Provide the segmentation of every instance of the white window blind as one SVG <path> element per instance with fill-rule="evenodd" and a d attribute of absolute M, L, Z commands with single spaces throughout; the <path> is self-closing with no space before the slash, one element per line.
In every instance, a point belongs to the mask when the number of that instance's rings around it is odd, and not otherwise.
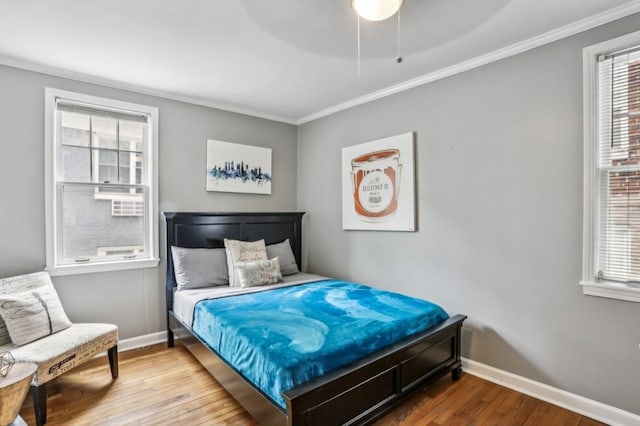
<path fill-rule="evenodd" d="M 640 47 L 598 57 L 598 146 L 599 224 L 597 270 L 597 278 L 625 283 L 640 282 Z"/>

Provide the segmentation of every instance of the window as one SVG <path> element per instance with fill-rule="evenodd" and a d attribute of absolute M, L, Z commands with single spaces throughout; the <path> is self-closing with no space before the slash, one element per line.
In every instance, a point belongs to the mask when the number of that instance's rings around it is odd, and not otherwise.
<path fill-rule="evenodd" d="M 156 155 L 158 112 L 156 108 L 47 88 L 45 92 L 46 117 L 45 115 L 47 270 L 53 275 L 82 273 L 158 266 L 157 208 L 157 164 Z"/>
<path fill-rule="evenodd" d="M 626 36 L 584 49 L 584 169 L 584 194 L 583 271 L 581 285 L 585 294 L 640 302 L 640 32 Z"/>

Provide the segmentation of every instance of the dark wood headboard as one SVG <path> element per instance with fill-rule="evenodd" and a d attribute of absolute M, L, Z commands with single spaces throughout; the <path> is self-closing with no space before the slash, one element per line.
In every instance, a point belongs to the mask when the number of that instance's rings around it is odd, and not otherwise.
<path fill-rule="evenodd" d="M 224 247 L 224 238 L 248 241 L 264 239 L 266 244 L 277 243 L 289 239 L 298 267 L 302 271 L 301 254 L 302 242 L 301 223 L 304 212 L 264 213 L 219 213 L 197 212 L 165 212 L 166 226 L 166 249 L 167 263 L 166 290 L 167 312 L 172 311 L 173 301 L 173 296 L 176 286 L 173 261 L 171 253 L 171 246 L 176 246 L 190 248 L 213 248 Z"/>

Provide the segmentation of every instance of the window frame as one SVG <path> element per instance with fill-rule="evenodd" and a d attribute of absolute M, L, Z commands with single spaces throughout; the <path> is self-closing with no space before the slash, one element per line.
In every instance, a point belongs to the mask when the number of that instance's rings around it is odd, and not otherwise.
<path fill-rule="evenodd" d="M 53 276 L 91 273 L 144 268 L 157 267 L 159 263 L 158 210 L 158 122 L 159 112 L 157 107 L 143 105 L 46 87 L 45 92 L 45 192 L 45 219 L 46 271 Z M 144 147 L 145 159 L 148 170 L 146 171 L 148 195 L 145 208 L 145 245 L 148 245 L 149 253 L 147 257 L 132 259 L 113 259 L 88 263 L 68 264 L 59 261 L 59 251 L 61 231 L 59 210 L 61 205 L 61 194 L 57 184 L 63 180 L 62 175 L 61 143 L 58 138 L 56 112 L 56 100 L 60 98 L 74 102 L 91 105 L 107 109 L 133 111 L 145 114 L 149 117 L 147 139 Z"/>
<path fill-rule="evenodd" d="M 583 178 L 583 250 L 582 277 L 579 283 L 584 295 L 589 295 L 635 302 L 640 302 L 640 286 L 596 279 L 599 233 L 600 195 L 598 179 L 599 136 L 598 127 L 599 120 L 598 113 L 598 57 L 631 48 L 640 45 L 640 31 L 633 33 L 583 48 L 583 148 L 584 173 Z"/>

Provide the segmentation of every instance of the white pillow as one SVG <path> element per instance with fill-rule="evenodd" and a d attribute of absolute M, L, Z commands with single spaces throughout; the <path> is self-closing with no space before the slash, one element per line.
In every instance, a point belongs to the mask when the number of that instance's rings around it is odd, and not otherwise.
<path fill-rule="evenodd" d="M 229 276 L 227 268 L 225 249 L 221 248 L 208 249 L 206 248 L 187 248 L 172 246 L 171 248 L 174 267 L 174 272 L 178 289 L 190 289 L 223 285 L 229 285 Z"/>
<path fill-rule="evenodd" d="M 281 273 L 285 276 L 298 273 L 299 269 L 288 238 L 286 240 L 280 243 L 272 244 L 266 246 L 267 255 L 269 259 L 276 257 L 278 257 L 280 262 L 280 267 Z"/>
<path fill-rule="evenodd" d="M 227 264 L 229 275 L 229 283 L 230 287 L 241 287 L 236 275 L 235 268 L 236 262 L 266 260 L 268 259 L 266 253 L 265 242 L 262 240 L 251 242 L 246 242 L 235 240 L 224 239 L 225 248 L 227 260 Z"/>
<path fill-rule="evenodd" d="M 235 267 L 236 274 L 241 287 L 243 288 L 262 285 L 273 284 L 284 281 L 280 270 L 279 263 L 279 259 L 276 257 L 270 260 L 249 261 L 245 262 L 242 261 L 236 262 Z"/>
<path fill-rule="evenodd" d="M 70 327 L 71 323 L 65 313 L 55 290 L 52 286 L 45 286 L 22 292 L 0 295 L 0 313 L 7 326 L 12 341 L 15 345 L 20 346 Z"/>
<path fill-rule="evenodd" d="M 0 279 L 0 295 L 22 292 L 27 290 L 45 286 L 49 286 L 53 287 L 49 274 L 46 272 L 42 271 L 40 272 L 27 274 Z M 11 343 L 11 339 L 6 325 L 0 316 L 0 346 L 6 344 Z"/>

